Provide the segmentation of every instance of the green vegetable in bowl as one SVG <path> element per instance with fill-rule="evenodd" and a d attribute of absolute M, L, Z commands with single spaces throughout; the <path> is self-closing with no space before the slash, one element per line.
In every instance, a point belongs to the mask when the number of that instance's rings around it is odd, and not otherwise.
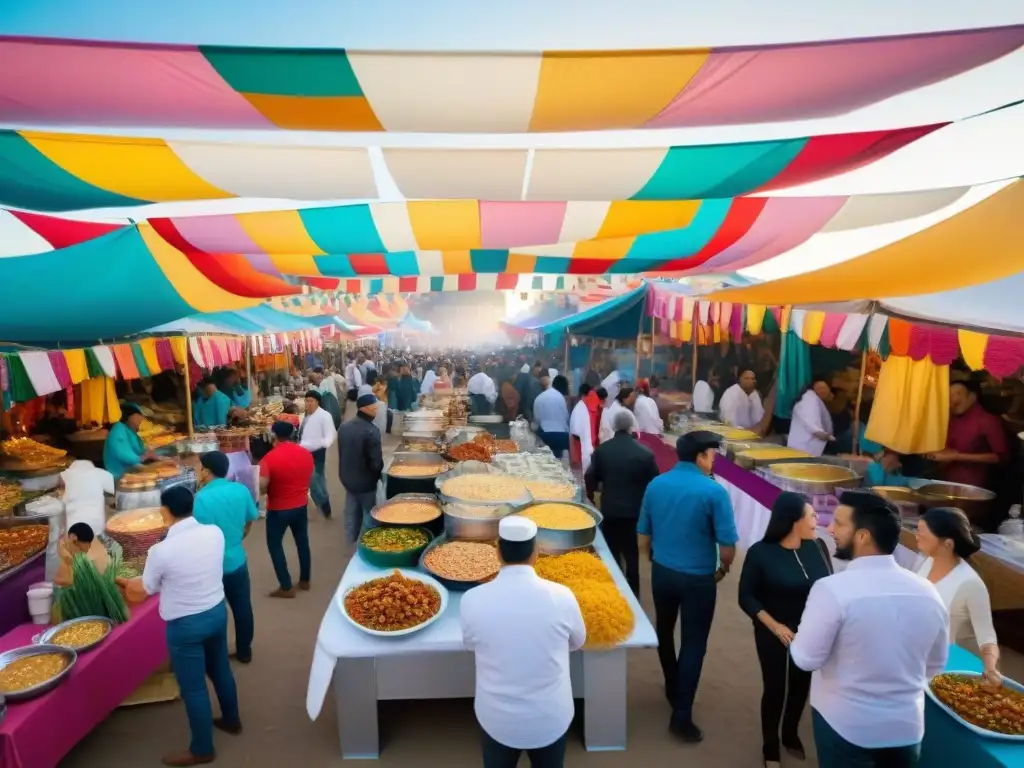
<path fill-rule="evenodd" d="M 402 527 L 397 528 L 377 527 L 366 531 L 361 540 L 362 545 L 368 549 L 378 552 L 402 552 L 422 547 L 429 543 L 429 538 L 426 533 L 419 529 Z"/>

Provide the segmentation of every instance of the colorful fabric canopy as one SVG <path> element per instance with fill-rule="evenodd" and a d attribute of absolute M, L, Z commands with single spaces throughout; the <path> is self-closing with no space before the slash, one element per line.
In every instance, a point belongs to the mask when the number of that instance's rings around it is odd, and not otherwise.
<path fill-rule="evenodd" d="M 0 284 L 3 294 L 3 311 L 0 315 L 0 340 L 13 343 L 84 342 L 81 347 L 101 339 L 125 337 L 172 320 L 201 312 L 233 310 L 255 306 L 259 301 L 232 294 L 210 281 L 180 252 L 168 245 L 147 225 L 120 229 L 81 243 L 47 253 L 0 259 Z"/>
<path fill-rule="evenodd" d="M 675 274 L 734 272 L 772 259 L 818 234 L 879 225 L 932 213 L 958 200 L 970 189 L 962 187 L 900 194 L 820 197 L 725 198 L 704 200 L 565 202 L 414 201 L 213 216 L 196 216 L 154 219 L 147 225 L 167 243 L 185 254 L 208 278 L 236 294 L 263 297 L 297 292 L 280 280 L 283 275 L 319 278 L 351 278 L 388 275 L 404 278 L 458 275 L 459 290 L 515 288 L 518 274 L 602 275 L 653 272 Z M 10 211 L 8 221 L 27 226 L 50 242 L 72 243 L 111 226 Z M 411 292 L 414 288 L 399 287 L 395 292 Z M 492 285 L 483 275 L 496 275 Z"/>
<path fill-rule="evenodd" d="M 867 254 L 829 267 L 745 288 L 721 291 L 707 297 L 712 300 L 750 304 L 797 305 L 925 295 L 977 286 L 1005 278 L 1024 270 L 1024 250 L 1020 245 L 1024 240 L 1024 181 L 1017 180 L 976 205 L 929 228 Z"/>
<path fill-rule="evenodd" d="M 619 340 L 636 338 L 642 332 L 649 333 L 652 325 L 646 311 L 646 303 L 649 289 L 646 283 L 622 295 L 608 300 L 597 305 L 544 324 L 533 329 L 547 344 L 557 346 L 561 344 L 565 333 L 580 336 Z"/>
<path fill-rule="evenodd" d="M 171 333 L 175 331 L 186 333 L 206 333 L 215 332 L 248 335 L 287 332 L 320 328 L 321 324 L 304 317 L 263 305 L 233 312 L 219 312 L 194 315 L 149 329 L 147 333 Z M 210 330 L 217 327 L 217 331 Z"/>
<path fill-rule="evenodd" d="M 514 149 L 382 148 L 383 160 L 389 174 L 404 198 L 543 202 L 547 201 L 670 200 L 731 197 L 769 191 L 832 177 L 877 161 L 949 124 L 942 123 L 897 129 L 722 144 L 612 149 L 535 149 Z M 308 200 L 373 199 L 380 197 L 367 148 L 230 143 L 0 130 L 0 203 L 40 211 L 63 211 L 164 202 L 250 197 Z M 197 225 L 198 236 L 212 237 L 227 231 L 235 238 L 266 238 L 258 220 L 239 219 L 229 231 L 216 221 L 207 232 Z M 557 209 L 535 206 L 529 217 L 533 227 L 550 228 L 558 218 Z M 480 233 L 488 241 L 515 236 L 500 227 L 500 221 L 510 215 L 496 207 L 489 214 L 499 220 Z M 277 217 L 286 234 L 307 227 L 289 212 Z M 401 218 L 387 227 L 399 242 L 413 238 Z M 430 209 L 421 205 L 417 222 L 422 230 L 430 216 Z M 521 222 L 529 208 L 515 209 Z"/>
<path fill-rule="evenodd" d="M 513 133 L 740 124 L 818 118 L 841 114 L 958 74 L 1005 55 L 1024 43 L 1024 27 L 1011 27 L 895 37 L 737 48 L 517 53 L 381 52 L 343 50 L 156 45 L 10 37 L 0 38 L 0 111 L 7 122 L 24 124 L 183 127 L 191 128 Z"/>

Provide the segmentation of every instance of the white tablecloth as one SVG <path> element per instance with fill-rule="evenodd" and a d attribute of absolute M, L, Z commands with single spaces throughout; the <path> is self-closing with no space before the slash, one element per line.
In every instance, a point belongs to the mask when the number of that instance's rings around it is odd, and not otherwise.
<path fill-rule="evenodd" d="M 422 631 L 406 636 L 387 638 L 372 636 L 352 626 L 344 617 L 339 606 L 339 598 L 350 586 L 384 575 L 386 571 L 369 566 L 356 555 L 350 560 L 335 595 L 327 609 L 318 634 L 307 690 L 307 711 L 311 719 L 316 719 L 320 713 L 326 693 L 331 683 L 336 663 L 339 658 L 375 657 L 465 651 L 460 619 L 461 592 L 450 591 L 448 607 L 442 617 Z M 619 590 L 627 599 L 636 619 L 633 634 L 620 646 L 625 648 L 656 647 L 657 641 L 654 629 L 639 603 L 629 588 L 622 573 L 612 560 L 602 534 L 598 531 L 594 546 L 611 573 Z"/>

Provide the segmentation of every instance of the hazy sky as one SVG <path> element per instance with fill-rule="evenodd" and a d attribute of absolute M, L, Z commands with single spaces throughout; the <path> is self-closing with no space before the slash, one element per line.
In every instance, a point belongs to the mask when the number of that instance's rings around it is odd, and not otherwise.
<path fill-rule="evenodd" d="M 190 44 L 207 43 L 410 50 L 508 50 L 638 48 L 757 44 L 960 29 L 1024 23 L 1024 0 L 944 0 L 923 4 L 918 0 L 873 0 L 828 4 L 806 0 L 703 0 L 699 3 L 682 0 L 460 0 L 351 2 L 346 0 L 177 0 L 171 3 L 144 3 L 137 0 L 1 0 L 0 33 L 7 34 Z M 121 129 L 120 133 L 182 138 L 343 146 L 590 147 L 658 146 L 746 140 L 904 126 L 964 117 L 1024 97 L 1024 52 L 1019 52 L 954 79 L 837 118 L 756 126 L 540 135 L 325 134 L 304 132 L 162 131 Z M 840 194 L 897 191 L 986 182 L 1024 174 L 1024 108 L 1019 107 L 945 129 L 868 168 L 783 194 Z M 792 252 L 747 273 L 762 278 L 782 276 L 858 255 L 938 221 L 991 193 L 999 186 L 990 184 L 937 215 L 857 232 L 819 236 Z M 227 212 L 255 208 L 294 207 L 289 201 L 238 200 L 221 202 L 156 205 L 130 211 L 132 216 Z M 382 199 L 400 199 L 378 152 L 373 152 Z M 121 217 L 130 213 L 122 209 L 83 212 L 83 216 Z M 77 130 L 102 132 L 83 125 Z"/>

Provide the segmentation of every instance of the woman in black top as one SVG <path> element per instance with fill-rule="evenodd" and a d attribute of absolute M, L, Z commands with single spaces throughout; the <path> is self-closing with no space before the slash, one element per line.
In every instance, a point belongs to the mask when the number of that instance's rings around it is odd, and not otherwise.
<path fill-rule="evenodd" d="M 762 672 L 763 688 L 761 715 L 765 766 L 777 767 L 780 760 L 780 720 L 781 724 L 781 744 L 792 755 L 804 760 L 804 749 L 798 735 L 799 721 L 808 698 L 811 674 L 790 663 L 788 649 L 796 631 L 813 582 L 831 574 L 831 559 L 822 542 L 816 538 L 816 514 L 803 495 L 783 491 L 773 504 L 771 517 L 763 540 L 752 545 L 745 556 L 738 588 L 740 607 L 753 619 L 756 648 Z"/>

